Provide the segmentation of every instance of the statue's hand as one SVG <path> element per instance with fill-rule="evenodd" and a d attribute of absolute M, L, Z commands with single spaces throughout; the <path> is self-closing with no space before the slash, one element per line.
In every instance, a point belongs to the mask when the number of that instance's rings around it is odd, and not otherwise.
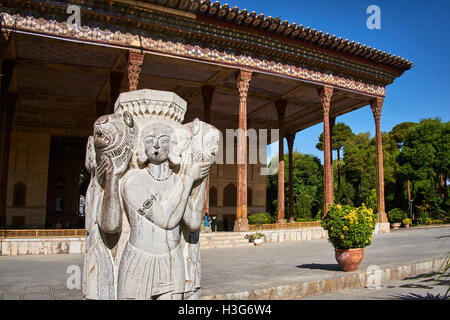
<path fill-rule="evenodd" d="M 114 161 L 110 158 L 108 158 L 109 164 L 108 173 L 113 175 L 115 176 L 119 176 L 123 174 L 125 172 L 129 165 L 131 158 L 132 154 L 131 149 L 130 147 L 125 147 L 125 150 L 121 157 L 114 159 Z"/>
<path fill-rule="evenodd" d="M 204 162 L 200 163 L 195 163 L 191 168 L 190 173 L 189 171 L 189 175 L 195 182 L 195 180 L 199 180 L 205 178 L 209 173 L 210 168 L 211 164 L 207 162 Z"/>

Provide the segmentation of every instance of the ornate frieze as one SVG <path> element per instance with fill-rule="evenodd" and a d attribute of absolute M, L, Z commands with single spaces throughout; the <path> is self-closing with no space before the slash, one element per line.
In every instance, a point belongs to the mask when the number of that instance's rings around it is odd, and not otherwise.
<path fill-rule="evenodd" d="M 216 48 L 212 45 L 203 47 L 197 44 L 187 43 L 183 40 L 164 40 L 159 36 L 144 36 L 139 33 L 132 34 L 119 31 L 111 32 L 97 27 L 93 28 L 86 26 L 78 29 L 74 29 L 67 26 L 66 22 L 58 22 L 54 20 L 37 19 L 31 16 L 24 17 L 18 14 L 13 15 L 6 12 L 1 12 L 5 27 L 11 30 L 31 32 L 69 39 L 119 46 L 126 48 L 138 48 L 146 52 L 158 53 L 187 58 L 233 67 L 243 67 L 253 70 L 257 70 L 299 79 L 346 89 L 377 96 L 385 96 L 384 86 L 367 83 L 362 81 L 341 76 L 333 73 L 315 70 L 292 64 L 266 59 L 262 56 L 248 53 L 240 53 L 225 49 Z M 252 35 L 244 34 L 242 39 L 243 43 Z M 311 52 L 309 58 L 318 56 L 318 52 Z M 297 57 L 306 59 L 307 54 L 303 53 Z M 281 45 L 273 49 L 283 50 Z M 343 60 L 343 65 L 351 62 Z"/>

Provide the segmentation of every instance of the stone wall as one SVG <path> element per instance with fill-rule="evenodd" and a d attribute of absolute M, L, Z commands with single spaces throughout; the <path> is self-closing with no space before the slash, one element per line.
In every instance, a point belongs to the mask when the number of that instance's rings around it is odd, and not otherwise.
<path fill-rule="evenodd" d="M 5 256 L 30 255 L 42 255 L 65 254 L 79 254 L 85 252 L 85 240 L 84 236 L 79 238 L 45 238 L 23 239 L 0 239 L 0 255 Z"/>
<path fill-rule="evenodd" d="M 20 132 L 13 131 L 11 135 L 11 141 L 8 177 L 6 225 L 11 225 L 13 222 L 13 217 L 23 217 L 24 224 L 30 226 L 41 227 L 45 226 L 47 194 L 47 187 L 50 145 L 50 133 Z M 25 199 L 24 204 L 18 206 L 14 204 L 14 188 L 17 183 L 23 183 L 25 186 Z"/>
<path fill-rule="evenodd" d="M 46 238 L 24 239 L 0 239 L 0 255 L 6 256 L 27 255 L 40 255 L 63 254 L 79 254 L 85 252 L 85 237 L 77 238 Z M 328 235 L 326 231 L 321 227 L 309 227 L 309 228 L 278 230 L 263 230 L 259 232 L 264 233 L 264 242 L 273 242 L 306 241 L 322 239 L 327 239 Z M 234 237 L 238 234 L 242 235 L 254 233 L 252 230 L 251 232 L 225 232 L 201 233 L 200 243 L 208 237 L 223 238 L 227 236 Z M 377 234 L 389 232 L 389 223 L 377 223 L 374 234 Z"/>
<path fill-rule="evenodd" d="M 308 228 L 285 230 L 264 230 L 260 232 L 264 234 L 264 242 L 277 242 L 300 241 L 305 241 L 322 239 L 326 239 L 328 236 L 327 232 L 321 227 L 312 227 Z"/>

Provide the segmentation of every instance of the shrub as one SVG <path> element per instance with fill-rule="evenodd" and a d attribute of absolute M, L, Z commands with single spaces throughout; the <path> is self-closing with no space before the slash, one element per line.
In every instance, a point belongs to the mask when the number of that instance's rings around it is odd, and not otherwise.
<path fill-rule="evenodd" d="M 401 223 L 404 219 L 408 218 L 406 213 L 400 209 L 398 208 L 394 208 L 388 212 L 388 218 L 389 222 L 394 223 Z"/>
<path fill-rule="evenodd" d="M 377 220 L 371 208 L 367 208 L 364 204 L 359 208 L 355 208 L 348 205 L 343 206 L 338 204 L 330 206 L 330 211 L 322 219 L 321 223 L 323 228 L 328 231 L 329 240 L 335 248 L 340 249 L 363 248 L 371 244 L 372 240 L 372 236 Z"/>
<path fill-rule="evenodd" d="M 313 202 L 312 198 L 306 190 L 301 190 L 297 197 L 296 196 L 296 201 L 294 205 L 294 217 L 297 219 L 304 219 L 301 221 L 310 221 L 311 219 L 312 204 Z"/>
<path fill-rule="evenodd" d="M 310 218 L 297 218 L 296 217 L 295 222 L 309 222 L 313 220 Z"/>
<path fill-rule="evenodd" d="M 372 189 L 369 196 L 367 197 L 365 202 L 367 207 L 368 208 L 370 208 L 374 211 L 372 212 L 377 212 L 377 204 L 378 199 L 377 196 L 376 189 Z"/>
<path fill-rule="evenodd" d="M 434 224 L 442 224 L 443 222 L 443 220 L 437 219 L 432 219 L 431 223 Z"/>
<path fill-rule="evenodd" d="M 405 218 L 407 219 L 402 220 L 403 225 L 410 225 L 411 223 L 411 219 L 409 218 Z"/>
<path fill-rule="evenodd" d="M 259 232 L 257 232 L 255 233 L 250 235 L 249 237 L 249 241 L 252 242 L 257 239 L 263 238 L 264 236 L 265 235 Z"/>
<path fill-rule="evenodd" d="M 270 213 L 254 213 L 256 214 L 249 215 L 248 218 L 249 224 L 269 224 L 273 221 L 272 220 Z"/>

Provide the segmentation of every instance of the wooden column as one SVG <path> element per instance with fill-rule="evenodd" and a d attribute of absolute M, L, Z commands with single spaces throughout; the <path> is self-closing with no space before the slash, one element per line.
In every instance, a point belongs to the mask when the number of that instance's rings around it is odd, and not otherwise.
<path fill-rule="evenodd" d="M 277 223 L 285 223 L 285 190 L 284 167 L 284 118 L 287 105 L 287 100 L 283 99 L 275 101 L 278 116 L 279 130 L 279 150 L 278 183 L 278 218 Z"/>
<path fill-rule="evenodd" d="M 237 87 L 239 91 L 239 128 L 237 153 L 241 163 L 238 161 L 237 184 L 237 199 L 236 218 L 234 227 L 234 231 L 248 231 L 247 206 L 247 97 L 249 86 L 249 82 L 251 79 L 251 71 L 246 70 L 242 70 L 238 73 L 237 80 Z"/>
<path fill-rule="evenodd" d="M 331 140 L 329 116 L 331 103 L 331 98 L 333 94 L 333 87 L 324 86 L 320 92 L 321 106 L 322 104 L 324 135 L 324 216 L 328 211 L 328 205 L 333 203 L 333 190 L 331 158 L 331 147 L 330 142 Z"/>
<path fill-rule="evenodd" d="M 293 148 L 295 136 L 295 133 L 289 133 L 286 137 L 288 146 L 289 158 L 289 169 L 288 173 L 289 177 L 289 193 L 288 197 L 289 205 L 289 222 L 293 223 L 294 221 L 295 223 L 294 214 L 294 204 L 293 183 Z"/>
<path fill-rule="evenodd" d="M 377 98 L 371 101 L 371 107 L 375 121 L 376 137 L 377 166 L 377 194 L 378 216 L 378 222 L 388 222 L 387 217 L 385 212 L 384 189 L 384 181 L 383 158 L 382 139 L 380 125 L 380 121 L 384 98 Z"/>
<path fill-rule="evenodd" d="M 214 92 L 215 88 L 214 86 L 204 85 L 201 90 L 203 102 L 204 110 L 204 122 L 209 123 L 210 121 L 210 116 L 212 103 L 212 99 Z M 207 211 L 210 216 L 209 203 L 209 196 L 210 182 L 210 178 L 209 175 L 207 179 L 206 192 L 206 198 L 205 205 L 203 211 L 203 216 Z"/>
<path fill-rule="evenodd" d="M 11 80 L 13 75 L 15 64 L 14 60 L 5 59 L 2 64 L 2 70 L 0 106 L 0 183 L 0 227 L 6 226 L 6 209 L 7 193 L 8 171 L 9 162 L 10 140 L 13 117 L 17 100 L 17 95 L 8 93 Z"/>
<path fill-rule="evenodd" d="M 127 68 L 128 72 L 129 90 L 129 91 L 133 91 L 137 90 L 139 78 L 141 70 L 141 65 L 143 64 L 144 58 L 144 54 L 134 52 L 130 51 L 128 57 L 128 64 Z"/>
<path fill-rule="evenodd" d="M 330 144 L 329 142 L 330 150 L 330 158 L 331 174 L 330 178 L 331 182 L 331 186 L 332 186 L 331 190 L 331 194 L 332 194 L 331 198 L 334 199 L 334 180 L 333 161 L 333 153 L 332 155 L 333 147 L 332 143 L 333 139 L 332 138 L 333 134 L 333 130 L 335 125 L 335 121 L 336 117 L 331 117 L 330 115 Z"/>

